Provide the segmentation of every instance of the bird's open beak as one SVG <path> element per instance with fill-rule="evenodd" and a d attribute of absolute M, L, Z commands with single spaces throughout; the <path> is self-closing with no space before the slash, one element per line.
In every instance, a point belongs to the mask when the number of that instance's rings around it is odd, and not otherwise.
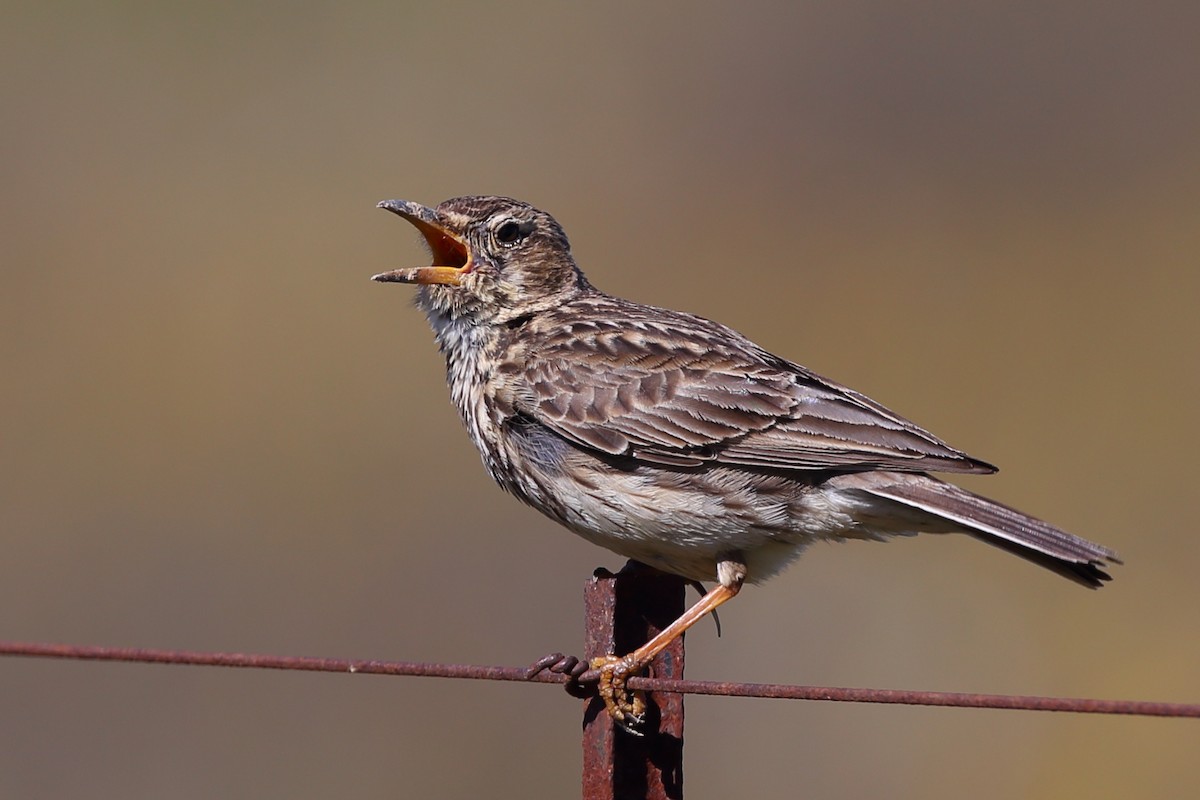
<path fill-rule="evenodd" d="M 426 206 L 403 200 L 387 200 L 379 203 L 378 207 L 386 209 L 403 217 L 415 226 L 425 238 L 432 252 L 433 262 L 432 266 L 391 270 L 372 276 L 374 281 L 459 286 L 463 276 L 472 270 L 473 263 L 470 250 L 461 236 L 450 230 L 446 220 L 435 210 Z"/>

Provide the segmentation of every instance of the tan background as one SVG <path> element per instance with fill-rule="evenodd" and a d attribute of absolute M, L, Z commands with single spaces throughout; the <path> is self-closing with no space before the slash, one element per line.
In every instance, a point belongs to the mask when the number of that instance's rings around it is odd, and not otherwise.
<path fill-rule="evenodd" d="M 0 381 L 0 637 L 80 643 L 508 664 L 580 646 L 580 587 L 593 567 L 622 562 L 557 529 L 491 486 L 447 401 L 439 357 L 405 287 L 369 284 L 370 273 L 425 262 L 416 232 L 373 205 L 391 196 L 433 202 L 462 193 L 514 194 L 557 215 L 594 283 L 616 293 L 718 317 L 778 352 L 861 389 L 1005 471 L 968 483 L 1116 548 L 1128 559 L 1111 587 L 1092 594 L 964 538 L 819 547 L 772 585 L 747 592 L 725 611 L 723 639 L 706 623 L 689 638 L 689 674 L 697 678 L 1194 701 L 1200 699 L 1196 511 L 1200 224 L 1200 13 L 1192 3 L 719 3 L 497 4 L 9 4 L 0 25 Z M 577 797 L 579 705 L 552 687 L 13 660 L 0 660 L 0 797 Z M 1198 726 L 1193 722 L 696 698 L 688 701 L 686 785 L 689 797 L 1179 797 L 1195 793 Z"/>

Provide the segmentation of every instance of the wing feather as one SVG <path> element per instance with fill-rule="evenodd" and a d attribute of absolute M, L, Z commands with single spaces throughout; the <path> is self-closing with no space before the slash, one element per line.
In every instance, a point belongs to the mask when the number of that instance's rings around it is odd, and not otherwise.
<path fill-rule="evenodd" d="M 906 471 L 991 472 L 995 468 L 969 456 L 866 397 L 766 352 L 730 329 L 700 317 L 637 305 L 606 296 L 587 300 L 595 307 L 587 324 L 578 323 L 578 309 L 563 309 L 572 322 L 554 325 L 554 313 L 549 314 L 532 344 L 539 357 L 526 359 L 523 377 L 530 408 L 521 409 L 570 441 L 610 454 L 629 456 L 659 463 L 694 466 L 709 462 L 779 470 L 849 470 L 887 468 Z"/>

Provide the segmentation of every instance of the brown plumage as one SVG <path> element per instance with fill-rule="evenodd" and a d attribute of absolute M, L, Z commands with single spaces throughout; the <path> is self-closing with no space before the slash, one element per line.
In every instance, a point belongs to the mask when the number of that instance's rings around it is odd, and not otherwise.
<path fill-rule="evenodd" d="M 743 581 L 760 582 L 780 570 L 812 541 L 824 539 L 881 539 L 920 532 L 964 532 L 1093 588 L 1110 578 L 1101 567 L 1118 560 L 1115 552 L 933 477 L 928 472 L 991 473 L 996 468 L 964 453 L 864 396 L 764 350 L 732 329 L 695 315 L 642 305 L 605 294 L 592 286 L 576 266 L 563 230 L 551 216 L 525 203 L 501 197 L 462 197 L 431 208 L 398 199 L 379 204 L 416 224 L 432 250 L 433 266 L 385 272 L 374 279 L 421 284 L 415 302 L 426 313 L 445 358 L 451 395 L 491 475 L 502 487 L 587 539 L 624 555 L 694 580 L 718 580 L 721 585 L 694 609 L 696 618 L 735 594 Z M 638 668 L 657 652 L 651 645 L 605 667 L 621 673 Z M 615 716 L 635 713 L 616 690 L 606 697 Z"/>

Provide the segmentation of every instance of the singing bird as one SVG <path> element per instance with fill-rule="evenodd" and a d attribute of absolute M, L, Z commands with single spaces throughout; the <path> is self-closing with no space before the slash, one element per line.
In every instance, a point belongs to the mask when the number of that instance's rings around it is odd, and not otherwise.
<path fill-rule="evenodd" d="M 376 281 L 418 284 L 415 303 L 426 315 L 446 363 L 450 394 L 489 473 L 502 488 L 592 543 L 691 581 L 716 581 L 716 586 L 669 627 L 630 654 L 597 659 L 601 696 L 617 721 L 635 724 L 644 707 L 640 697 L 626 693 L 623 682 L 699 619 L 736 595 L 744 584 L 766 581 L 818 540 L 881 540 L 918 533 L 964 533 L 1094 589 L 1111 578 L 1102 568 L 1120 561 L 1114 551 L 937 478 L 929 473 L 991 473 L 996 470 L 867 397 L 766 350 L 722 324 L 698 316 L 620 299 L 593 287 L 575 263 L 565 231 L 552 216 L 526 203 L 503 197 L 468 195 L 430 207 L 399 199 L 379 203 L 419 229 L 432 253 L 432 265 L 375 274 Z"/>

